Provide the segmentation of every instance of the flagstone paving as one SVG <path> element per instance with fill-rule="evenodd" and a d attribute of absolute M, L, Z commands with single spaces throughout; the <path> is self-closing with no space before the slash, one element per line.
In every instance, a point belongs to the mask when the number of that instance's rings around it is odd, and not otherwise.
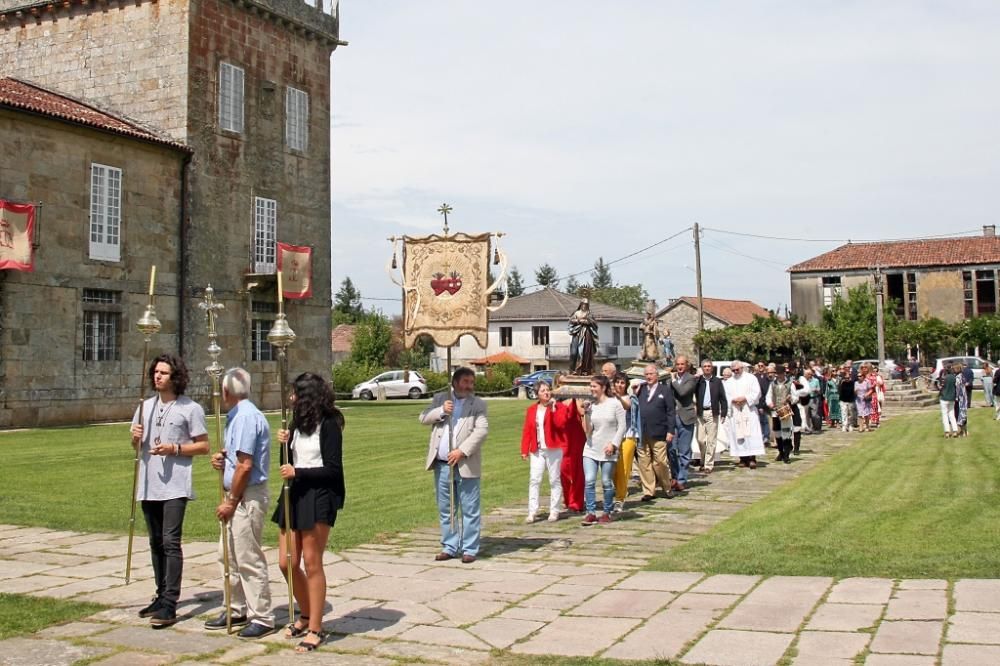
<path fill-rule="evenodd" d="M 500 655 L 557 655 L 724 666 L 788 664 L 811 666 L 863 664 L 878 666 L 1000 664 L 1000 580 L 894 580 L 881 578 L 775 577 L 641 571 L 651 557 L 693 538 L 857 440 L 858 436 L 833 432 L 804 438 L 804 455 L 792 465 L 763 465 L 754 472 L 722 464 L 712 476 L 696 477 L 687 495 L 648 504 L 630 500 L 621 519 L 607 526 L 583 528 L 576 517 L 524 525 L 524 506 L 502 507 L 485 517 L 482 557 L 474 564 L 432 561 L 440 547 L 436 528 L 429 527 L 398 534 L 385 543 L 363 545 L 325 556 L 329 590 L 324 626 L 330 637 L 316 653 L 298 659 L 311 664 L 489 663 Z M 96 602 L 112 607 L 83 620 L 0 642 L 0 664 L 89 664 L 137 666 L 168 664 L 242 663 L 260 665 L 290 663 L 292 643 L 275 634 L 253 643 L 202 629 L 203 620 L 221 610 L 220 574 L 214 542 L 185 543 L 185 584 L 178 625 L 154 631 L 135 613 L 150 598 L 152 576 L 145 544 L 137 540 L 130 586 L 124 586 L 124 537 L 0 525 L 0 591 Z M 275 550 L 268 550 L 272 592 L 280 620 L 287 611 L 286 587 L 279 575 Z"/>

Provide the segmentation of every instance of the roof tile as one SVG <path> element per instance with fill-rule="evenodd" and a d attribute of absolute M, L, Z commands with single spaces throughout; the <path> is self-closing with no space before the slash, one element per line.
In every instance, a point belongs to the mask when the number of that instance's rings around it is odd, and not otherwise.
<path fill-rule="evenodd" d="M 580 298 L 551 288 L 544 288 L 533 292 L 510 298 L 505 306 L 490 316 L 491 321 L 546 320 L 568 320 L 580 303 Z M 591 299 L 590 305 L 592 314 L 597 321 L 640 322 L 645 318 L 642 314 L 603 304 Z"/>
<path fill-rule="evenodd" d="M 754 316 L 769 317 L 771 313 L 760 305 L 748 300 L 734 300 L 703 297 L 703 306 L 705 313 L 729 325 L 746 325 L 752 323 Z M 696 308 L 698 302 L 696 297 L 684 296 L 673 301 L 657 314 L 658 318 L 682 302 L 686 303 Z"/>
<path fill-rule="evenodd" d="M 50 117 L 166 146 L 187 152 L 192 152 L 188 146 L 156 133 L 132 121 L 120 117 L 83 102 L 13 77 L 0 78 L 0 105 L 31 112 Z"/>
<path fill-rule="evenodd" d="M 788 269 L 791 273 L 865 269 L 877 267 L 890 268 L 989 264 L 1000 263 L 1000 237 L 981 236 L 869 243 L 849 243 L 833 250 L 794 265 Z"/>

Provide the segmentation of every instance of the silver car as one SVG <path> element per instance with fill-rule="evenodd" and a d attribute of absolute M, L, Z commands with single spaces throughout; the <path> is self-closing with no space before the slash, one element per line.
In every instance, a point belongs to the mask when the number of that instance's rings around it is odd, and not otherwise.
<path fill-rule="evenodd" d="M 357 399 L 372 400 L 377 396 L 379 388 L 383 388 L 387 398 L 400 397 L 405 397 L 413 399 L 418 399 L 428 394 L 428 388 L 425 379 L 416 371 L 393 370 L 384 372 L 369 380 L 356 385 L 352 391 L 352 396 Z"/>

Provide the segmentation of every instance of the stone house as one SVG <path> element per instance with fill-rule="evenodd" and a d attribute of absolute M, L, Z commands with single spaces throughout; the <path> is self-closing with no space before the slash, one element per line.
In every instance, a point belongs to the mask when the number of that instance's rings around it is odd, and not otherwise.
<path fill-rule="evenodd" d="M 530 371 L 543 369 L 568 370 L 570 341 L 567 322 L 580 303 L 580 298 L 549 288 L 545 288 L 509 299 L 505 306 L 490 316 L 487 347 L 483 351 L 471 336 L 463 336 L 452 350 L 452 368 L 505 352 L 514 355 Z M 641 351 L 641 332 L 639 328 L 644 315 L 591 301 L 591 310 L 598 325 L 598 347 L 595 362 L 599 364 L 611 360 L 620 367 L 627 366 Z M 432 360 L 432 368 L 444 370 L 447 349 L 436 345 Z"/>
<path fill-rule="evenodd" d="M 856 286 L 867 284 L 873 289 L 876 267 L 883 275 L 883 290 L 886 307 L 893 309 L 899 318 L 913 320 L 936 317 L 950 323 L 998 311 L 998 272 L 1000 268 L 1000 238 L 996 237 L 995 226 L 987 225 L 982 236 L 867 243 L 850 243 L 789 267 L 792 312 L 808 323 L 819 323 L 824 309 L 830 307 L 837 296 Z"/>
<path fill-rule="evenodd" d="M 683 296 L 672 301 L 655 314 L 660 323 L 661 332 L 669 331 L 676 355 L 684 355 L 693 360 L 697 359 L 696 348 L 693 340 L 699 329 L 698 312 L 698 302 L 696 297 Z M 710 298 L 703 297 L 704 326 L 705 330 L 715 330 L 732 326 L 741 326 L 752 323 L 754 316 L 767 317 L 772 313 L 750 300 L 737 300 Z"/>
<path fill-rule="evenodd" d="M 332 363 L 338 363 L 349 359 L 356 331 L 356 325 L 350 324 L 340 324 L 335 327 L 331 333 L 331 341 Z"/>
<path fill-rule="evenodd" d="M 120 418 L 135 407 L 143 341 L 140 335 L 127 335 L 147 304 L 148 266 L 158 265 L 157 308 L 164 325 L 150 348 L 172 347 L 171 339 L 177 336 L 181 172 L 191 150 L 186 146 L 96 108 L 15 79 L 0 79 L 0 154 L 26 157 L 0 165 L 0 190 L 6 199 L 43 199 L 36 241 L 34 272 L 0 271 L 0 427 L 69 423 Z"/>
<path fill-rule="evenodd" d="M 157 249 L 177 264 L 173 282 L 164 281 L 160 316 L 165 331 L 157 350 L 179 351 L 194 369 L 208 365 L 205 318 L 196 305 L 209 282 L 226 307 L 218 320 L 223 365 L 244 365 L 253 375 L 256 399 L 271 408 L 279 402 L 276 354 L 265 339 L 276 312 L 276 241 L 312 247 L 312 298 L 285 303 L 289 322 L 299 337 L 289 350 L 290 375 L 307 369 L 327 372 L 330 366 L 330 56 L 340 43 L 336 4 L 330 0 L 145 0 L 106 3 L 0 0 L 0 62 L 5 63 L 4 74 L 34 83 L 176 142 L 190 150 L 170 176 L 178 182 L 172 201 L 159 200 L 164 208 L 178 207 L 172 243 Z M 104 259 L 102 265 L 121 282 L 123 293 L 147 279 L 151 260 L 134 259 L 121 248 L 118 259 Z M 65 195 L 54 180 L 34 179 L 12 191 L 0 180 L 0 197 L 49 202 Z M 125 393 L 138 394 L 138 362 L 130 347 L 120 349 Z M 197 400 L 206 397 L 208 379 L 203 372 L 194 372 L 190 392 Z M 44 150 L 59 152 L 60 145 L 30 143 L 21 153 L 33 159 Z M 94 418 L 122 418 L 132 413 L 133 399 L 114 414 L 104 413 Z M 91 201 L 77 197 L 77 218 L 87 214 Z M 43 216 L 43 232 L 56 225 L 48 208 Z M 126 239 L 137 219 L 122 217 Z M 133 327 L 124 327 L 123 337 L 137 336 Z M 127 324 L 142 312 L 128 312 Z M 57 270 L 50 279 L 67 280 Z M 26 354 L 45 354 L 34 347 Z"/>

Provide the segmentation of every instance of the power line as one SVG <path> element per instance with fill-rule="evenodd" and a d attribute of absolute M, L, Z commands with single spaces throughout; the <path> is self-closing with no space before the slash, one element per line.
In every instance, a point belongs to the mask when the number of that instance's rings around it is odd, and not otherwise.
<path fill-rule="evenodd" d="M 706 238 L 704 242 L 710 246 L 722 251 L 744 258 L 751 259 L 781 267 L 782 271 L 788 267 L 785 263 L 759 257 L 753 256 L 723 245 Z"/>
<path fill-rule="evenodd" d="M 610 266 L 628 259 L 667 242 L 691 230 L 693 227 L 688 227 L 678 232 L 640 249 L 608 262 L 603 263 L 606 266 Z M 585 274 L 595 270 L 592 267 L 587 269 L 570 274 L 557 276 L 555 280 L 560 281 Z M 537 283 L 523 287 L 525 290 L 541 286 L 543 286 Z"/>
<path fill-rule="evenodd" d="M 786 241 L 803 242 L 846 243 L 867 243 L 890 242 L 917 240 L 928 240 L 982 233 L 977 229 L 918 237 L 879 239 L 859 239 L 803 238 L 772 236 L 726 230 L 708 227 L 703 227 L 703 230 L 726 234 L 760 239 Z"/>

